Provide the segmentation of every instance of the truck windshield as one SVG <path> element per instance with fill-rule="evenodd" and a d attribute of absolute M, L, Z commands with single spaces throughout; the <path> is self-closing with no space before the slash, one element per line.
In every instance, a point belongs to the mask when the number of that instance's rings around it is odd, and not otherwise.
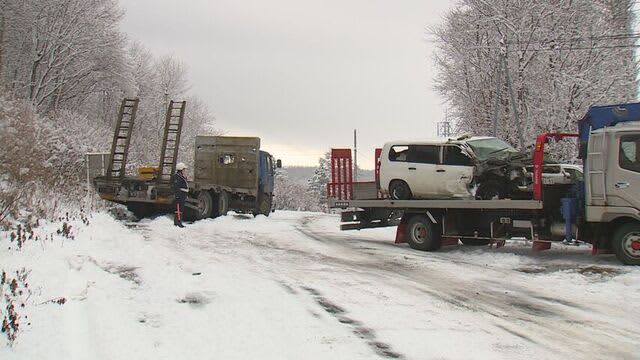
<path fill-rule="evenodd" d="M 505 142 L 499 139 L 495 138 L 487 138 L 485 139 L 469 140 L 467 142 L 474 152 L 475 155 L 480 161 L 495 157 L 503 157 L 509 154 L 516 154 L 519 152 L 511 146 Z"/>

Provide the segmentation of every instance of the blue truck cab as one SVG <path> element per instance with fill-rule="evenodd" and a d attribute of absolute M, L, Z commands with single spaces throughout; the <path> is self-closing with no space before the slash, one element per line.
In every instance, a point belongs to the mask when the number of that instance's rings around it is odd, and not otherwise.
<path fill-rule="evenodd" d="M 276 163 L 271 155 L 268 152 L 260 150 L 259 155 L 259 189 L 261 189 L 263 193 L 267 193 L 272 194 L 274 189 L 275 169 L 280 163 Z"/>

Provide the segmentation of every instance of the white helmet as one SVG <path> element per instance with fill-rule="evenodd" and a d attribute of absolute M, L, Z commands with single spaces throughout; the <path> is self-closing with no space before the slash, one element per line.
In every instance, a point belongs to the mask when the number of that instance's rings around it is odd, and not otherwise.
<path fill-rule="evenodd" d="M 187 166 L 183 163 L 181 162 L 176 165 L 176 171 L 181 171 L 187 168 Z"/>

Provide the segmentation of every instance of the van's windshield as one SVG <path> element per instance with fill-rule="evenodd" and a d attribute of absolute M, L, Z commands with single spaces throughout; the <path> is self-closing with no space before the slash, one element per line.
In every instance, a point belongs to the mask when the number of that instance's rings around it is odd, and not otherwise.
<path fill-rule="evenodd" d="M 484 139 L 470 140 L 467 142 L 472 149 L 477 159 L 481 161 L 486 160 L 490 158 L 501 157 L 505 157 L 506 155 L 519 153 L 515 148 L 503 141 L 499 139 L 495 138 L 488 138 Z"/>

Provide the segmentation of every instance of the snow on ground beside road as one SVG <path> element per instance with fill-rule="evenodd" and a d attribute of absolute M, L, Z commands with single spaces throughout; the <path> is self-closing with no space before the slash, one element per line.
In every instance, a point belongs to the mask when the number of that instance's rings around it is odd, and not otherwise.
<path fill-rule="evenodd" d="M 294 301 L 283 287 L 249 268 L 225 259 L 225 251 L 218 252 L 215 247 L 190 254 L 180 254 L 187 242 L 214 240 L 219 230 L 215 225 L 211 232 L 200 231 L 216 222 L 225 223 L 225 219 L 206 221 L 194 225 L 184 232 L 172 226 L 171 220 L 163 217 L 152 221 L 144 221 L 139 224 L 153 228 L 154 237 L 142 230 L 129 229 L 105 214 L 96 214 L 89 226 L 79 231 L 75 241 L 67 240 L 62 248 L 60 244 L 48 245 L 45 252 L 37 243 L 28 244 L 22 252 L 3 252 L 2 267 L 12 269 L 24 266 L 33 270 L 29 277 L 34 293 L 25 311 L 32 325 L 21 331 L 13 348 L 0 348 L 0 358 L 98 359 L 134 359 L 271 358 L 306 358 L 310 354 L 315 358 L 368 358 L 369 350 L 356 336 L 342 329 L 340 325 L 310 316 L 304 304 Z M 68 298 L 67 304 L 36 304 L 61 296 Z M 198 237 L 188 235 L 199 231 Z"/>
<path fill-rule="evenodd" d="M 0 359 L 50 358 L 55 359 L 194 359 L 211 358 L 234 359 L 366 359 L 375 358 L 438 359 L 619 358 L 634 358 L 635 340 L 640 337 L 640 269 L 622 266 L 611 256 L 591 257 L 588 248 L 555 246 L 549 251 L 534 254 L 524 243 L 510 244 L 504 248 L 451 247 L 432 254 L 414 251 L 405 244 L 393 244 L 395 227 L 355 232 L 339 232 L 338 216 L 296 212 L 277 212 L 269 218 L 234 215 L 196 222 L 183 229 L 175 228 L 169 216 L 132 223 L 118 221 L 104 213 L 93 214 L 89 226 L 73 222 L 74 240 L 54 236 L 54 241 L 28 241 L 21 251 L 8 250 L 7 233 L 0 236 L 0 270 L 14 271 L 24 267 L 31 271 L 27 279 L 32 293 L 19 311 L 21 326 L 12 348 L 0 343 Z M 59 229 L 61 224 L 46 224 L 36 230 L 44 236 Z M 47 302 L 65 297 L 65 304 Z"/>

